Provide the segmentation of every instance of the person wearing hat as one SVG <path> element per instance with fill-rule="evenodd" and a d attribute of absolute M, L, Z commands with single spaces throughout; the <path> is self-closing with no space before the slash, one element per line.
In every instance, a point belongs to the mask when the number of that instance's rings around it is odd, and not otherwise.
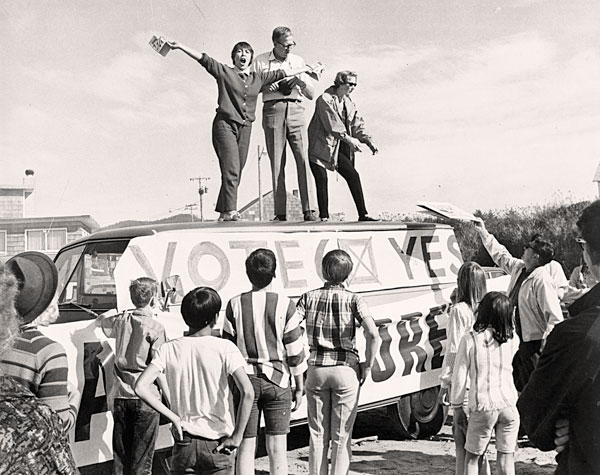
<path fill-rule="evenodd" d="M 58 319 L 58 310 L 55 296 L 58 283 L 58 272 L 52 260 L 42 252 L 28 251 L 15 256 L 6 262 L 6 267 L 17 278 L 19 291 L 17 295 L 15 305 L 20 325 L 19 333 L 16 337 L 13 347 L 0 356 L 0 370 L 5 374 L 10 376 L 27 388 L 61 417 L 67 431 L 75 426 L 80 396 L 76 388 L 68 383 L 68 367 L 66 353 L 61 344 L 47 337 L 37 329 L 39 323 L 47 325 Z"/>
<path fill-rule="evenodd" d="M 519 392 L 523 390 L 536 366 L 543 346 L 548 336 L 556 324 L 564 320 L 556 285 L 546 266 L 554 257 L 553 245 L 537 236 L 526 244 L 521 258 L 516 258 L 487 231 L 483 221 L 478 221 L 475 225 L 484 246 L 496 264 L 507 272 L 511 277 L 507 292 L 515 310 L 515 328 L 520 340 L 519 348 L 513 360 L 513 376 L 516 388 Z"/>
<path fill-rule="evenodd" d="M 49 407 L 37 398 L 32 392 L 5 373 L 4 366 L 0 364 L 0 474 L 47 473 L 67 475 L 78 474 L 62 419 Z M 8 267 L 0 264 L 0 359 L 10 350 L 19 333 L 20 322 L 17 317 L 15 302 L 19 283 Z"/>

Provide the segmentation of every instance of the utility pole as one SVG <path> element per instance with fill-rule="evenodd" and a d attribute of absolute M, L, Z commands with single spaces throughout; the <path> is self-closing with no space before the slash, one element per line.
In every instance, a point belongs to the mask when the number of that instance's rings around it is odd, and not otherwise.
<path fill-rule="evenodd" d="M 263 221 L 263 196 L 262 192 L 261 171 L 261 158 L 266 154 L 266 150 L 263 148 L 261 151 L 261 146 L 259 145 L 257 146 L 258 162 L 258 184 L 259 206 L 259 221 Z"/>
<path fill-rule="evenodd" d="M 193 210 L 199 205 L 196 203 L 191 203 L 193 204 L 189 204 L 185 205 L 184 209 L 190 211 L 191 219 L 192 223 L 194 220 Z"/>
<path fill-rule="evenodd" d="M 200 217 L 200 221 L 202 222 L 204 221 L 203 216 L 203 195 L 207 193 L 209 189 L 205 186 L 203 186 L 203 181 L 207 181 L 211 178 L 209 177 L 193 177 L 195 178 L 190 178 L 190 181 L 197 181 L 198 183 L 199 203 Z"/>

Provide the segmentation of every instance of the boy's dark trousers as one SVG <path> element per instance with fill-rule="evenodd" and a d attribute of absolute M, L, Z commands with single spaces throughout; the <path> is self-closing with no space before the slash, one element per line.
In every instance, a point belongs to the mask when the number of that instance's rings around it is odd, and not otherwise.
<path fill-rule="evenodd" d="M 122 399 L 116 398 L 114 402 L 113 415 L 114 422 L 113 435 L 113 454 L 114 458 L 113 469 L 113 475 L 152 475 L 152 464 L 155 446 L 159 425 L 160 414 L 140 399 Z"/>
<path fill-rule="evenodd" d="M 235 470 L 235 456 L 232 454 L 227 455 L 216 451 L 217 446 L 220 444 L 220 440 L 213 440 L 194 435 L 184 432 L 182 440 L 175 440 L 172 455 L 170 458 L 170 473 L 173 475 L 184 475 L 189 473 L 219 475 L 233 475 Z"/>

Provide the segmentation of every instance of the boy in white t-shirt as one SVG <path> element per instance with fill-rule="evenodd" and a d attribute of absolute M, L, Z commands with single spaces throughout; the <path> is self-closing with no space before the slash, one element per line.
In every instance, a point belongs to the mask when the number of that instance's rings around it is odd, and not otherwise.
<path fill-rule="evenodd" d="M 189 292 L 182 301 L 181 313 L 189 329 L 188 335 L 168 342 L 161 346 L 146 369 L 139 378 L 135 387 L 136 394 L 173 423 L 172 431 L 175 439 L 171 461 L 171 473 L 175 475 L 193 472 L 229 475 L 234 473 L 235 459 L 233 452 L 240 445 L 249 416 L 254 397 L 253 389 L 245 369 L 245 361 L 239 350 L 232 342 L 211 336 L 211 332 L 221 308 L 221 300 L 215 289 L 200 287 Z M 163 371 L 167 381 L 170 408 L 166 407 L 151 391 L 151 386 Z M 236 418 L 234 414 L 233 401 L 228 383 L 228 376 L 232 377 L 241 394 Z"/>

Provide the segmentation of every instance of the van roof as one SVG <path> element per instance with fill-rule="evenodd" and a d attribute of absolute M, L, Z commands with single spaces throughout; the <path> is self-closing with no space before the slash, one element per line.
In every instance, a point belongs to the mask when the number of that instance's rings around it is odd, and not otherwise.
<path fill-rule="evenodd" d="M 136 237 L 152 235 L 166 232 L 183 230 L 200 229 L 208 233 L 213 232 L 297 232 L 301 231 L 308 232 L 363 231 L 370 230 L 387 231 L 403 229 L 412 229 L 416 230 L 429 229 L 447 229 L 452 227 L 446 224 L 430 223 L 404 222 L 283 222 L 276 223 L 268 222 L 223 222 L 211 221 L 209 222 L 199 222 L 156 224 L 116 228 L 98 231 L 68 244 L 65 248 L 73 247 L 88 242 L 112 240 L 132 239 Z"/>

